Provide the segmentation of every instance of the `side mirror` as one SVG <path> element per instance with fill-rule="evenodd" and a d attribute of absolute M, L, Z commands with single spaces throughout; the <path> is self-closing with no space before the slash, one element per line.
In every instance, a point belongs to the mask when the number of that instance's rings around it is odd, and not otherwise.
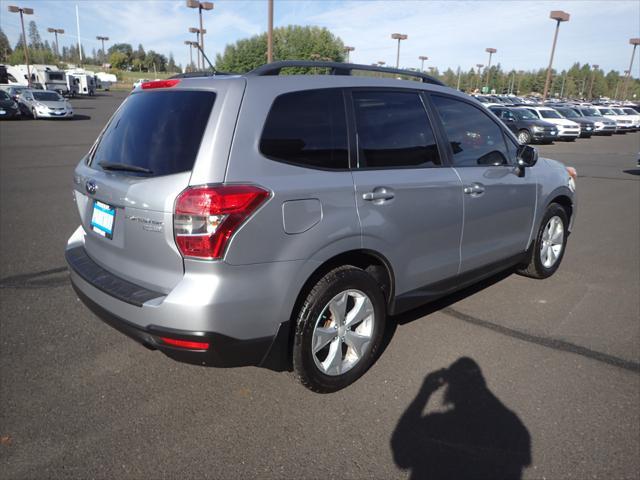
<path fill-rule="evenodd" d="M 538 154 L 537 150 L 533 147 L 529 145 L 522 145 L 518 147 L 517 156 L 517 165 L 522 169 L 529 167 L 533 167 L 537 162 L 538 158 Z"/>

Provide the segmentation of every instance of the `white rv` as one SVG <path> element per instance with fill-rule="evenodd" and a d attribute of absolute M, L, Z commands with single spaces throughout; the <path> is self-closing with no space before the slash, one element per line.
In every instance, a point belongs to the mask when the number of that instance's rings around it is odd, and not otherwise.
<path fill-rule="evenodd" d="M 91 96 L 95 95 L 96 90 L 97 86 L 95 78 L 93 72 L 89 72 L 81 69 L 77 69 L 73 70 L 68 70 L 66 73 L 74 78 L 78 89 L 76 93 L 80 95 L 86 95 Z"/>
<path fill-rule="evenodd" d="M 110 90 L 111 85 L 117 82 L 117 78 L 116 75 L 104 72 L 97 72 L 96 77 L 99 83 L 98 88 L 102 88 L 106 91 Z"/>
<path fill-rule="evenodd" d="M 58 68 L 57 66 L 51 65 L 33 65 L 33 69 L 35 73 L 36 82 L 41 84 L 45 90 L 55 91 L 62 95 L 68 94 L 68 89 L 66 77 L 66 73 Z"/>

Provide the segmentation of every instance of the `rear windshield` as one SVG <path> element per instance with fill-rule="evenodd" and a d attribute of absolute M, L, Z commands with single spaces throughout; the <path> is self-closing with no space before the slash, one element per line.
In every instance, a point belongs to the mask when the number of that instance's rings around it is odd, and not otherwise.
<path fill-rule="evenodd" d="M 63 99 L 60 95 L 55 92 L 41 91 L 33 91 L 33 96 L 35 100 L 46 101 L 59 101 Z"/>
<path fill-rule="evenodd" d="M 215 100 L 215 93 L 202 91 L 159 91 L 155 92 L 141 92 L 131 94 L 109 123 L 92 155 L 92 165 L 96 168 L 100 168 L 100 162 L 118 163 L 150 170 L 145 176 L 162 176 L 192 170 L 205 128 Z M 123 174 L 136 174 L 122 170 Z"/>

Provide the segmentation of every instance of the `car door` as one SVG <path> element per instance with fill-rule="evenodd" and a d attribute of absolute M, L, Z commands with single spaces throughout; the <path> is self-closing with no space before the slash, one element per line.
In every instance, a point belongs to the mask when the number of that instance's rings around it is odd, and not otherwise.
<path fill-rule="evenodd" d="M 442 163 L 441 148 L 438 144 L 421 93 L 412 90 L 378 89 L 353 89 L 350 94 L 352 108 L 351 119 L 357 153 L 357 164 L 353 172 L 357 209 L 361 225 L 363 248 L 379 252 L 388 260 L 392 267 L 395 279 L 395 295 L 399 296 L 425 286 L 456 275 L 459 268 L 463 212 L 461 183 L 453 168 Z"/>
<path fill-rule="evenodd" d="M 514 142 L 506 136 L 499 124 L 481 109 L 462 99 L 445 95 L 429 95 L 441 123 L 440 127 L 447 138 L 451 162 L 463 182 L 464 202 L 464 226 L 461 247 L 461 273 L 467 272 L 506 260 L 526 250 L 532 230 L 536 200 L 536 181 L 534 169 L 529 168 L 522 170 L 515 165 L 516 147 Z"/>

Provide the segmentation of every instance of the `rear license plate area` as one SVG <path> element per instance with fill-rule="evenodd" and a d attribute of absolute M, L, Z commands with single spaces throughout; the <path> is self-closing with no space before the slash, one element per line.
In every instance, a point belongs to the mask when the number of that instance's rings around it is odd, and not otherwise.
<path fill-rule="evenodd" d="M 91 221 L 91 229 L 99 235 L 109 239 L 113 239 L 113 230 L 115 223 L 116 208 L 96 200 L 93 205 Z"/>

